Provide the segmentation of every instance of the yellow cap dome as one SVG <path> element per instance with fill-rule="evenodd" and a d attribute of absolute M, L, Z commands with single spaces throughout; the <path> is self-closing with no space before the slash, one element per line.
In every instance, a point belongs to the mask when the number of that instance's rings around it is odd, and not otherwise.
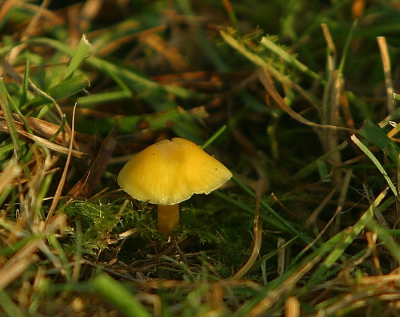
<path fill-rule="evenodd" d="M 143 201 L 148 201 L 153 204 L 168 205 L 177 204 L 188 199 L 194 194 L 209 193 L 222 185 L 232 177 L 232 173 L 220 162 L 205 152 L 197 145 L 190 141 L 180 138 L 174 138 L 171 140 L 164 140 L 154 144 L 144 149 L 127 162 L 120 172 L 117 179 L 119 186 L 131 196 L 136 199 Z"/>

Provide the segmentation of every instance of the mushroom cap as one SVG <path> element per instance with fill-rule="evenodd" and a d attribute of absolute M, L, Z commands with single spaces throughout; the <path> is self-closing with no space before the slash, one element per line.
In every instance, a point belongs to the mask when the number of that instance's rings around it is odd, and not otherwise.
<path fill-rule="evenodd" d="M 197 145 L 190 141 L 180 138 L 174 138 L 170 140 L 167 139 L 154 144 L 144 149 L 127 162 L 120 172 L 117 179 L 119 186 L 131 196 L 141 201 L 148 201 L 153 204 L 168 205 L 177 204 L 188 199 L 194 194 L 209 193 L 222 185 L 232 177 L 232 173 L 220 162 L 205 152 Z"/>

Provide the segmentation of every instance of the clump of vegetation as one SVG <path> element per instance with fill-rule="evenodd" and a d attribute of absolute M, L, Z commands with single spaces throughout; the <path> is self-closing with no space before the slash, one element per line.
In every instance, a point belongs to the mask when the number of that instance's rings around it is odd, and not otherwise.
<path fill-rule="evenodd" d="M 398 220 L 399 170 L 398 124 L 400 115 L 397 90 L 399 54 L 397 2 L 337 1 L 247 1 L 245 5 L 239 1 L 77 1 L 73 4 L 56 1 L 7 1 L 0 8 L 1 60 L 0 105 L 0 314 L 10 316 L 268 316 L 398 316 L 399 307 L 398 272 L 400 256 Z M 202 146 L 233 172 L 232 180 L 209 195 L 199 195 L 181 203 L 180 225 L 169 237 L 158 232 L 156 208 L 152 204 L 136 201 L 117 187 L 116 178 L 123 164 L 135 153 L 160 140 L 175 137 L 186 138 Z"/>

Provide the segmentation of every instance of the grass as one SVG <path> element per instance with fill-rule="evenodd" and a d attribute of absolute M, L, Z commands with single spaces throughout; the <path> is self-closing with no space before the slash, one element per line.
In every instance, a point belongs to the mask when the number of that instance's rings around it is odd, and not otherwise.
<path fill-rule="evenodd" d="M 1 63 L 0 108 L 0 316 L 290 316 L 400 316 L 398 220 L 399 164 L 398 66 L 399 61 L 398 1 L 245 1 L 126 1 L 98 3 L 90 0 L 67 6 L 61 1 L 4 1 L 0 5 Z M 235 175 L 226 185 L 209 195 L 197 195 L 181 204 L 181 224 L 169 238 L 157 232 L 156 207 L 130 198 L 117 187 L 116 176 L 123 165 L 134 153 L 159 140 L 176 136 L 192 140 L 225 164 Z"/>

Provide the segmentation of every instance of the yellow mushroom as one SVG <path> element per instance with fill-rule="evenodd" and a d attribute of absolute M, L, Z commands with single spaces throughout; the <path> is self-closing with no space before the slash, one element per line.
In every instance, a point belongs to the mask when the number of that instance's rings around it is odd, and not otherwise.
<path fill-rule="evenodd" d="M 120 172 L 117 180 L 120 187 L 132 197 L 141 201 L 147 201 L 158 206 L 158 231 L 169 235 L 171 231 L 179 222 L 179 203 L 188 199 L 194 194 L 208 194 L 222 185 L 232 177 L 232 173 L 220 162 L 205 152 L 197 145 L 190 141 L 180 138 L 174 138 L 170 140 L 163 140 L 144 149 L 127 162 Z"/>

